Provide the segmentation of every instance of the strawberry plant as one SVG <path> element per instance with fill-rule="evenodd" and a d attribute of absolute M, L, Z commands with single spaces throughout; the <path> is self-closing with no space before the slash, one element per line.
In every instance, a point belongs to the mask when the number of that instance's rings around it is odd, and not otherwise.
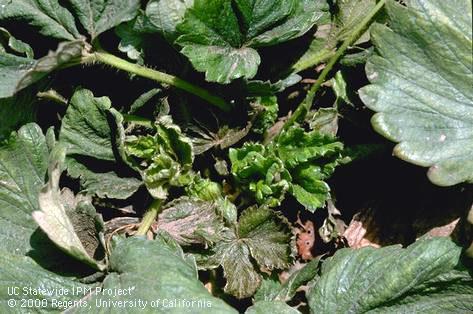
<path fill-rule="evenodd" d="M 0 265 L 0 308 L 2 313 L 60 312 L 143 313 L 473 313 L 473 92 L 472 3 L 466 0 L 121 0 L 0 0 Z"/>

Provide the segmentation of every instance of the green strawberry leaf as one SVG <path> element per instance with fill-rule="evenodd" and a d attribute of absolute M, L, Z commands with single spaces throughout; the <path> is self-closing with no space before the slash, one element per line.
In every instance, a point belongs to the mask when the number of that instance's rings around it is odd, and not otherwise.
<path fill-rule="evenodd" d="M 473 300 L 468 292 L 472 290 L 472 278 L 467 273 L 459 280 L 447 275 L 458 264 L 461 248 L 457 246 L 448 238 L 435 238 L 431 239 L 422 239 L 404 249 L 399 246 L 391 246 L 378 249 L 372 248 L 365 248 L 357 250 L 349 249 L 340 250 L 329 260 L 323 263 L 322 274 L 308 294 L 308 300 L 312 313 L 383 312 L 397 312 L 403 309 L 410 313 L 437 313 L 441 312 L 462 313 L 464 309 L 473 308 Z M 438 289 L 444 288 L 449 292 L 444 295 L 439 293 Z M 437 298 L 443 298 L 444 304 Z"/>
<path fill-rule="evenodd" d="M 96 195 L 101 198 L 122 199 L 126 199 L 134 194 L 142 185 L 142 181 L 133 177 L 121 177 L 115 171 L 99 172 L 93 171 L 87 167 L 86 163 L 80 161 L 72 156 L 66 157 L 66 166 L 68 175 L 73 178 L 79 178 L 81 183 L 82 191 L 80 192 L 90 195 Z"/>
<path fill-rule="evenodd" d="M 213 297 L 199 280 L 195 262 L 192 258 L 185 257 L 180 247 L 167 234 L 159 233 L 156 239 L 152 241 L 137 237 L 115 240 L 110 258 L 110 267 L 111 271 L 102 284 L 103 289 L 130 289 L 131 293 L 118 296 L 112 300 L 132 303 L 140 300 L 141 308 L 147 312 L 164 313 L 170 310 L 174 313 L 209 313 L 236 314 L 237 312 L 220 299 Z M 92 294 L 87 301 L 92 305 L 95 313 L 110 313 L 110 308 L 95 307 L 95 304 L 99 304 L 110 300 L 110 296 L 102 294 Z M 79 308 L 77 313 L 90 313 L 90 308 Z M 176 303 L 179 299 L 180 305 Z"/>
<path fill-rule="evenodd" d="M 447 3 L 440 0 L 414 0 L 408 2 L 407 6 L 402 6 L 392 1 L 387 2 L 386 10 L 390 18 L 390 27 L 374 25 L 371 32 L 372 39 L 377 49 L 377 55 L 371 57 L 366 66 L 366 72 L 371 84 L 360 90 L 361 99 L 371 109 L 377 112 L 372 119 L 374 129 L 389 139 L 399 143 L 394 150 L 394 154 L 400 158 L 420 166 L 429 167 L 428 177 L 434 183 L 443 187 L 465 182 L 473 183 L 473 90 L 471 86 L 473 81 L 472 54 L 472 6 L 469 0 L 458 0 Z"/>
<path fill-rule="evenodd" d="M 226 84 L 235 79 L 242 77 L 250 79 L 256 75 L 261 60 L 259 54 L 254 48 L 264 46 L 274 45 L 301 36 L 313 26 L 322 14 L 316 10 L 316 4 L 309 0 L 272 1 L 254 0 L 236 0 L 233 6 L 231 1 L 223 0 L 213 1 L 195 0 L 192 7 L 185 11 L 183 22 L 177 25 L 177 31 L 180 35 L 175 43 L 183 47 L 181 52 L 188 57 L 196 70 L 206 73 L 206 80 Z"/>
<path fill-rule="evenodd" d="M 74 9 L 76 15 L 82 25 L 93 39 L 97 37 L 100 34 L 122 23 L 133 19 L 136 15 L 140 6 L 140 0 L 68 0 Z"/>
<path fill-rule="evenodd" d="M 60 5 L 58 0 L 0 0 L 0 20 L 13 19 L 24 20 L 28 22 L 29 24 L 39 28 L 40 33 L 44 35 L 66 40 L 70 40 L 79 39 L 81 36 L 76 28 L 74 18 L 70 12 L 67 9 Z"/>
<path fill-rule="evenodd" d="M 245 311 L 245 314 L 263 314 L 267 313 L 288 314 L 300 314 L 301 312 L 283 302 L 279 301 L 259 301 Z"/>
<path fill-rule="evenodd" d="M 120 199 L 126 199 L 138 190 L 143 182 L 133 177 L 124 177 L 119 174 L 117 165 L 112 165 L 110 171 L 101 172 L 91 170 L 85 161 L 80 160 L 84 157 L 92 157 L 94 162 L 117 162 L 114 152 L 115 137 L 114 136 L 117 125 L 122 119 L 121 115 L 111 106 L 111 101 L 106 97 L 95 98 L 90 90 L 80 89 L 74 93 L 62 122 L 59 138 L 60 142 L 67 147 L 67 155 L 66 163 L 68 175 L 74 178 L 80 178 L 82 188 L 88 194 L 94 194 L 100 197 L 104 197 Z"/>
<path fill-rule="evenodd" d="M 198 262 L 202 268 L 214 268 L 221 265 L 227 280 L 224 290 L 238 298 L 244 298 L 253 295 L 261 284 L 262 276 L 259 271 L 255 268 L 254 264 L 267 271 L 286 268 L 291 262 L 291 251 L 290 244 L 292 236 L 286 219 L 269 208 L 256 206 L 248 208 L 241 214 L 236 231 L 227 230 L 225 237 L 207 252 Z"/>
<path fill-rule="evenodd" d="M 0 98 L 0 142 L 9 137 L 11 132 L 20 128 L 20 126 L 30 122 L 33 122 L 36 117 L 37 108 L 36 103 L 36 98 L 31 90 L 25 90 L 9 98 Z"/>

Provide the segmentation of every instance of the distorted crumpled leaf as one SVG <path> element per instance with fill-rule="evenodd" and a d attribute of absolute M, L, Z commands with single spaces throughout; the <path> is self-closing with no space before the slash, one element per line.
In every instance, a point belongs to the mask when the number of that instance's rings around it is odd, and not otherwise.
<path fill-rule="evenodd" d="M 472 6 L 469 0 L 457 0 L 449 3 L 439 0 L 430 1 L 422 0 L 412 0 L 403 6 L 391 1 L 387 1 L 386 8 L 390 22 L 389 27 L 378 24 L 372 26 L 371 34 L 377 53 L 369 59 L 365 69 L 371 84 L 359 90 L 361 98 L 367 107 L 377 112 L 372 119 L 374 129 L 392 141 L 399 143 L 394 150 L 394 154 L 400 158 L 420 166 L 429 167 L 428 176 L 433 183 L 442 186 L 448 186 L 463 182 L 473 182 L 473 90 L 471 86 L 473 81 L 472 58 Z"/>
<path fill-rule="evenodd" d="M 273 96 L 266 97 L 258 97 L 252 100 L 251 105 L 253 109 L 251 114 L 255 116 L 255 121 L 253 122 L 252 131 L 258 134 L 264 134 L 268 129 L 274 125 L 278 117 L 279 109 L 277 97 Z"/>
<path fill-rule="evenodd" d="M 80 40 L 75 41 L 60 43 L 56 51 L 52 52 L 45 56 L 37 60 L 33 59 L 0 52 L 0 98 L 5 98 L 10 97 L 19 91 L 43 78 L 51 72 L 65 65 L 79 63 L 86 42 Z"/>
<path fill-rule="evenodd" d="M 153 197 L 159 199 L 166 199 L 168 194 L 169 187 L 173 186 L 180 187 L 188 185 L 192 182 L 194 175 L 192 168 L 194 156 L 191 140 L 183 134 L 181 130 L 172 120 L 171 116 L 161 116 L 155 124 L 156 130 L 155 135 L 144 135 L 140 136 L 130 135 L 125 138 L 125 151 L 127 158 L 134 161 L 136 165 L 135 168 L 140 171 L 144 182 L 148 190 Z"/>
<path fill-rule="evenodd" d="M 6 53 L 10 51 L 16 54 L 24 55 L 24 57 L 29 58 L 34 58 L 34 53 L 30 45 L 14 37 L 6 28 L 0 27 L 0 53 Z"/>
<path fill-rule="evenodd" d="M 241 148 L 237 149 L 231 148 L 229 151 L 229 158 L 232 164 L 231 171 L 236 180 L 245 187 L 252 193 L 259 204 L 266 204 L 273 207 L 279 205 L 284 198 L 286 191 L 290 190 L 292 178 L 281 160 L 272 153 L 271 150 L 260 144 L 247 142 Z"/>
<path fill-rule="evenodd" d="M 470 275 L 465 274 L 469 279 L 463 278 L 460 282 L 456 280 L 450 280 L 444 276 L 453 270 L 459 262 L 461 249 L 448 238 L 420 239 L 405 249 L 400 246 L 390 246 L 377 249 L 368 247 L 356 250 L 344 249 L 337 251 L 332 258 L 324 262 L 321 276 L 308 294 L 308 300 L 312 313 L 367 312 L 388 311 L 405 309 L 409 313 L 461 312 L 471 307 L 473 301 L 467 291 L 471 290 L 472 279 Z M 445 296 L 444 302 L 438 302 L 439 294 L 436 288 L 451 289 Z M 411 304 L 403 308 L 403 304 Z"/>

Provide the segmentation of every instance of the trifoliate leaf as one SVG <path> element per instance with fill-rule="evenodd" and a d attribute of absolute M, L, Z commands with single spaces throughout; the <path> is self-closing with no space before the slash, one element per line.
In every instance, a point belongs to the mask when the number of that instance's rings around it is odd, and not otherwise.
<path fill-rule="evenodd" d="M 379 24 L 373 26 L 371 33 L 378 54 L 370 58 L 366 66 L 367 77 L 372 84 L 361 89 L 360 95 L 365 105 L 377 112 L 372 119 L 374 129 L 389 139 L 399 143 L 394 150 L 395 155 L 414 164 L 430 168 L 428 174 L 431 181 L 437 185 L 448 186 L 463 182 L 473 182 L 473 101 L 472 34 L 472 3 L 467 0 L 457 0 L 453 2 L 417 0 L 413 0 L 402 6 L 392 1 L 387 2 L 386 9 L 390 19 L 390 28 Z"/>
<path fill-rule="evenodd" d="M 59 182 L 66 154 L 66 149 L 61 144 L 57 144 L 51 153 L 48 170 L 49 181 L 41 190 L 38 199 L 41 210 L 32 212 L 33 217 L 41 228 L 55 244 L 67 253 L 81 261 L 91 266 L 101 270 L 106 267 L 94 259 L 95 250 L 100 246 L 99 235 L 95 223 L 90 224 L 91 219 L 94 220 L 95 210 L 88 199 L 75 198 L 72 192 L 60 192 Z M 88 235 L 87 239 L 80 238 L 78 231 L 83 230 L 83 228 L 87 228 L 83 234 Z M 90 240 L 90 234 L 95 234 L 95 241 Z M 83 211 L 82 216 L 80 211 Z"/>
<path fill-rule="evenodd" d="M 206 73 L 206 80 L 221 83 L 228 83 L 235 79 L 242 77 L 250 79 L 256 75 L 260 61 L 260 57 L 255 47 L 274 45 L 300 36 L 309 30 L 315 23 L 321 15 L 313 1 L 307 0 L 274 1 L 252 0 L 241 0 L 233 2 L 225 0 L 212 1 L 194 0 L 193 6 L 185 11 L 183 22 L 177 26 L 177 32 L 181 35 L 176 42 L 183 47 L 181 52 L 188 57 L 196 70 Z"/>
<path fill-rule="evenodd" d="M 166 205 L 165 209 L 158 215 L 158 220 L 156 226 L 159 230 L 163 230 L 167 232 L 181 245 L 200 244 L 211 245 L 221 240 L 225 229 L 223 219 L 217 215 L 216 207 L 218 204 L 214 202 L 185 197 L 182 197 Z"/>
<path fill-rule="evenodd" d="M 471 295 L 467 296 L 463 293 L 448 296 L 448 302 L 436 308 L 438 294 L 428 282 L 434 280 L 439 280 L 443 274 L 450 272 L 458 263 L 461 250 L 449 238 L 435 238 L 427 240 L 420 240 L 404 249 L 399 246 L 391 246 L 378 249 L 372 248 L 363 248 L 358 250 L 348 249 L 339 250 L 332 258 L 324 263 L 321 276 L 307 296 L 312 313 L 354 313 L 374 311 L 390 304 L 396 310 L 395 304 L 409 303 L 417 296 L 424 304 L 404 308 L 410 313 L 438 313 L 441 308 L 450 313 L 463 313 L 462 309 L 472 305 Z M 451 284 L 456 285 L 455 280 L 449 283 L 445 281 L 445 288 Z M 471 276 L 469 283 L 465 282 L 465 288 L 472 285 Z M 418 288 L 426 285 L 421 294 Z M 389 307 L 384 309 L 390 313 Z M 398 311 L 403 307 L 397 307 Z"/>
<path fill-rule="evenodd" d="M 120 176 L 117 165 L 109 166 L 110 162 L 116 162 L 114 150 L 116 124 L 122 119 L 120 113 L 111 107 L 111 103 L 108 97 L 95 98 L 90 90 L 80 89 L 74 93 L 62 122 L 59 138 L 60 142 L 67 146 L 67 154 L 66 165 L 69 176 L 80 179 L 82 188 L 87 194 L 119 199 L 125 199 L 132 195 L 143 184 L 137 178 Z M 101 162 L 108 167 L 106 171 L 91 170 L 85 161 L 80 161 L 84 156 L 93 158 L 85 159 L 92 163 L 97 163 Z"/>
<path fill-rule="evenodd" d="M 260 269 L 268 271 L 287 267 L 291 260 L 290 240 L 292 236 L 287 222 L 284 218 L 268 208 L 262 207 L 253 207 L 245 210 L 240 217 L 236 233 L 231 230 L 227 230 L 224 239 L 217 243 L 199 262 L 203 268 L 214 268 L 221 264 L 227 281 L 224 291 L 240 298 L 248 297 L 254 294 L 260 285 L 262 277 L 258 269 L 253 265 L 258 265 Z"/>
<path fill-rule="evenodd" d="M 263 314 L 267 313 L 288 314 L 300 314 L 301 312 L 294 308 L 281 301 L 259 301 L 245 311 L 245 314 Z"/>
<path fill-rule="evenodd" d="M 75 25 L 74 19 L 72 15 L 67 9 L 60 5 L 58 0 L 0 0 L 0 20 L 13 19 L 25 20 L 29 22 L 29 24 L 39 28 L 40 33 L 46 36 L 54 37 L 59 39 L 72 40 L 80 38 L 80 35 Z"/>
<path fill-rule="evenodd" d="M 30 287 L 34 288 L 45 287 L 49 289 L 65 289 L 70 292 L 75 288 L 84 288 L 88 286 L 75 281 L 76 274 L 69 273 L 66 278 L 45 269 L 60 269 L 64 274 L 69 271 L 70 260 L 65 260 L 61 253 L 38 228 L 32 217 L 31 213 L 39 208 L 38 201 L 38 194 L 44 183 L 48 162 L 48 150 L 45 139 L 39 127 L 34 124 L 28 124 L 24 126 L 5 143 L 0 146 L 0 217 L 2 228 L 0 228 L 0 277 L 0 311 L 6 313 L 21 313 L 23 309 L 19 307 L 15 308 L 8 307 L 7 300 L 13 299 L 19 302 L 26 297 L 21 293 L 17 295 L 8 295 L 8 288 L 15 287 Z M 51 299 L 57 299 L 64 302 L 78 300 L 83 296 L 70 294 L 62 296 L 41 294 L 41 299 L 48 300 L 47 306 L 37 310 L 39 312 L 50 312 L 63 310 L 57 305 L 52 304 Z"/>
<path fill-rule="evenodd" d="M 80 63 L 80 58 L 82 54 L 85 44 L 82 40 L 60 43 L 57 50 L 38 60 L 27 58 L 17 56 L 0 52 L 0 98 L 5 98 L 10 97 L 24 88 L 38 81 L 56 69 L 65 65 L 76 64 Z"/>
<path fill-rule="evenodd" d="M 131 20 L 136 16 L 140 7 L 140 0 L 68 0 L 74 9 L 76 15 L 82 25 L 93 39 L 97 37 L 100 34 L 124 22 Z"/>
<path fill-rule="evenodd" d="M 168 194 L 168 188 L 172 186 L 181 187 L 191 184 L 194 174 L 191 170 L 194 156 L 192 144 L 190 139 L 183 135 L 181 130 L 177 125 L 173 123 L 170 116 L 161 116 L 156 123 L 156 131 L 155 135 L 131 136 L 126 137 L 125 142 L 125 153 L 128 159 L 133 161 L 136 165 L 135 168 L 140 171 L 143 179 L 148 190 L 153 197 L 159 199 L 166 199 Z"/>

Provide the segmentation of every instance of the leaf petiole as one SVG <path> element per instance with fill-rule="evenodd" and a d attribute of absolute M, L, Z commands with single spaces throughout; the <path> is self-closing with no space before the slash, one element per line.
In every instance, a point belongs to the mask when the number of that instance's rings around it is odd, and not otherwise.
<path fill-rule="evenodd" d="M 307 94 L 305 99 L 301 103 L 294 112 L 288 119 L 284 125 L 283 130 L 287 129 L 296 122 L 305 118 L 311 107 L 316 94 L 322 85 L 326 80 L 327 75 L 330 73 L 333 67 L 349 46 L 353 44 L 363 33 L 373 18 L 385 4 L 386 0 L 380 0 L 376 5 L 357 26 L 336 52 L 331 58 L 316 81 Z"/>
<path fill-rule="evenodd" d="M 144 216 L 140 225 L 135 235 L 140 236 L 144 236 L 148 231 L 154 221 L 155 221 L 158 214 L 161 211 L 162 207 L 163 200 L 157 199 L 155 199 L 151 204 Z"/>
<path fill-rule="evenodd" d="M 92 54 L 90 59 L 113 67 L 143 77 L 151 79 L 155 81 L 176 87 L 197 96 L 224 111 L 230 111 L 232 107 L 222 98 L 211 94 L 207 90 L 195 85 L 175 76 L 136 64 L 127 61 L 104 51 L 97 51 Z"/>

